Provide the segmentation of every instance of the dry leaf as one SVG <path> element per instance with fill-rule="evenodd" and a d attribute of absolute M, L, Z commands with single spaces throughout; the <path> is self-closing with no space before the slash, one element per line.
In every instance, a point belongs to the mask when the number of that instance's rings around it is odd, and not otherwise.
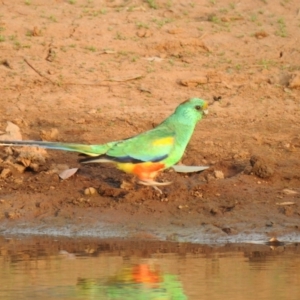
<path fill-rule="evenodd" d="M 67 179 L 73 175 L 77 172 L 78 168 L 70 168 L 72 169 L 68 169 L 63 171 L 59 174 L 59 177 L 63 180 Z"/>
<path fill-rule="evenodd" d="M 164 60 L 165 59 L 155 56 L 151 57 L 144 58 L 145 60 L 153 62 L 153 61 L 156 62 L 160 62 Z"/>
<path fill-rule="evenodd" d="M 205 170 L 209 168 L 208 166 L 191 166 L 179 165 L 175 165 L 172 167 L 176 172 L 181 173 L 186 173 L 199 172 Z"/>
<path fill-rule="evenodd" d="M 283 189 L 282 192 L 287 195 L 294 195 L 299 194 L 295 191 L 290 189 Z"/>
<path fill-rule="evenodd" d="M 293 202 L 282 202 L 280 203 L 276 203 L 276 205 L 282 206 L 293 205 L 297 203 Z"/>
<path fill-rule="evenodd" d="M 99 54 L 114 54 L 117 52 L 113 50 L 107 50 L 109 49 L 105 50 L 102 50 L 104 51 Z"/>
<path fill-rule="evenodd" d="M 138 75 L 134 75 L 126 77 L 116 77 L 109 79 L 108 80 L 108 81 L 121 82 L 129 81 L 137 79 L 139 79 L 144 76 L 140 74 L 136 74 Z M 106 81 L 105 79 L 104 81 Z"/>

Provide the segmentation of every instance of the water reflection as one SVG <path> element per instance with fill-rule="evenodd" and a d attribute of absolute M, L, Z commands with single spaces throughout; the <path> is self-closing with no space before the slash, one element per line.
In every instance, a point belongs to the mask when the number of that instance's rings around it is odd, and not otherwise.
<path fill-rule="evenodd" d="M 10 239 L 0 238 L 0 299 L 86 299 L 150 300 L 217 299 L 293 299 L 299 299 L 300 291 L 300 251 L 297 245 L 282 246 L 274 248 L 261 245 L 236 245 L 217 247 L 198 245 L 155 242 L 129 241 L 98 241 L 94 239 L 63 239 L 43 238 Z"/>
<path fill-rule="evenodd" d="M 129 265 L 125 266 L 115 275 L 111 277 L 105 282 L 101 282 L 101 279 L 97 280 L 91 279 L 78 279 L 79 294 L 84 295 L 86 299 L 93 299 L 93 297 L 100 299 L 104 297 L 111 299 L 146 299 L 144 300 L 151 299 L 174 299 L 183 300 L 187 299 L 183 291 L 182 286 L 177 277 L 177 276 L 159 271 L 157 266 L 152 266 L 146 263 L 131 266 Z"/>

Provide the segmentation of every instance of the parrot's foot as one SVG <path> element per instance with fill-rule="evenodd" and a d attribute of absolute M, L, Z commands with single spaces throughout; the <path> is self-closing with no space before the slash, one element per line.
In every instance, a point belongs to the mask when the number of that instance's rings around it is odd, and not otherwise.
<path fill-rule="evenodd" d="M 149 179 L 151 180 L 142 180 L 138 181 L 138 183 L 146 186 L 150 186 L 152 187 L 161 194 L 162 194 L 162 191 L 156 186 L 163 186 L 171 184 L 173 182 L 157 182 L 153 180 Z"/>
<path fill-rule="evenodd" d="M 137 182 L 143 185 L 150 186 L 162 186 L 169 185 L 173 182 L 168 181 L 170 182 L 158 182 L 150 179 L 148 180 L 141 180 Z"/>

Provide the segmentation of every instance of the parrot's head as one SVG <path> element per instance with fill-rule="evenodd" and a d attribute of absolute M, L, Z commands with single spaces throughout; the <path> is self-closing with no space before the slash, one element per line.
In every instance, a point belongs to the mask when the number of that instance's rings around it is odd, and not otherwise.
<path fill-rule="evenodd" d="M 192 98 L 182 103 L 176 108 L 175 113 L 176 116 L 186 123 L 196 123 L 200 120 L 201 120 L 203 116 L 208 114 L 208 103 L 205 101 L 199 98 Z"/>

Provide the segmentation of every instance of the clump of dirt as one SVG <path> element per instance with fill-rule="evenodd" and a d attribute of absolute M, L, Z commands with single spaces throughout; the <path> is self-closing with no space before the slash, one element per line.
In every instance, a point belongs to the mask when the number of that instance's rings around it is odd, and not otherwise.
<path fill-rule="evenodd" d="M 257 176 L 261 178 L 270 178 L 274 173 L 274 167 L 273 167 L 271 162 L 268 161 L 268 160 L 258 156 L 254 155 L 250 158 L 250 163 L 252 167 L 251 173 L 252 172 Z"/>

